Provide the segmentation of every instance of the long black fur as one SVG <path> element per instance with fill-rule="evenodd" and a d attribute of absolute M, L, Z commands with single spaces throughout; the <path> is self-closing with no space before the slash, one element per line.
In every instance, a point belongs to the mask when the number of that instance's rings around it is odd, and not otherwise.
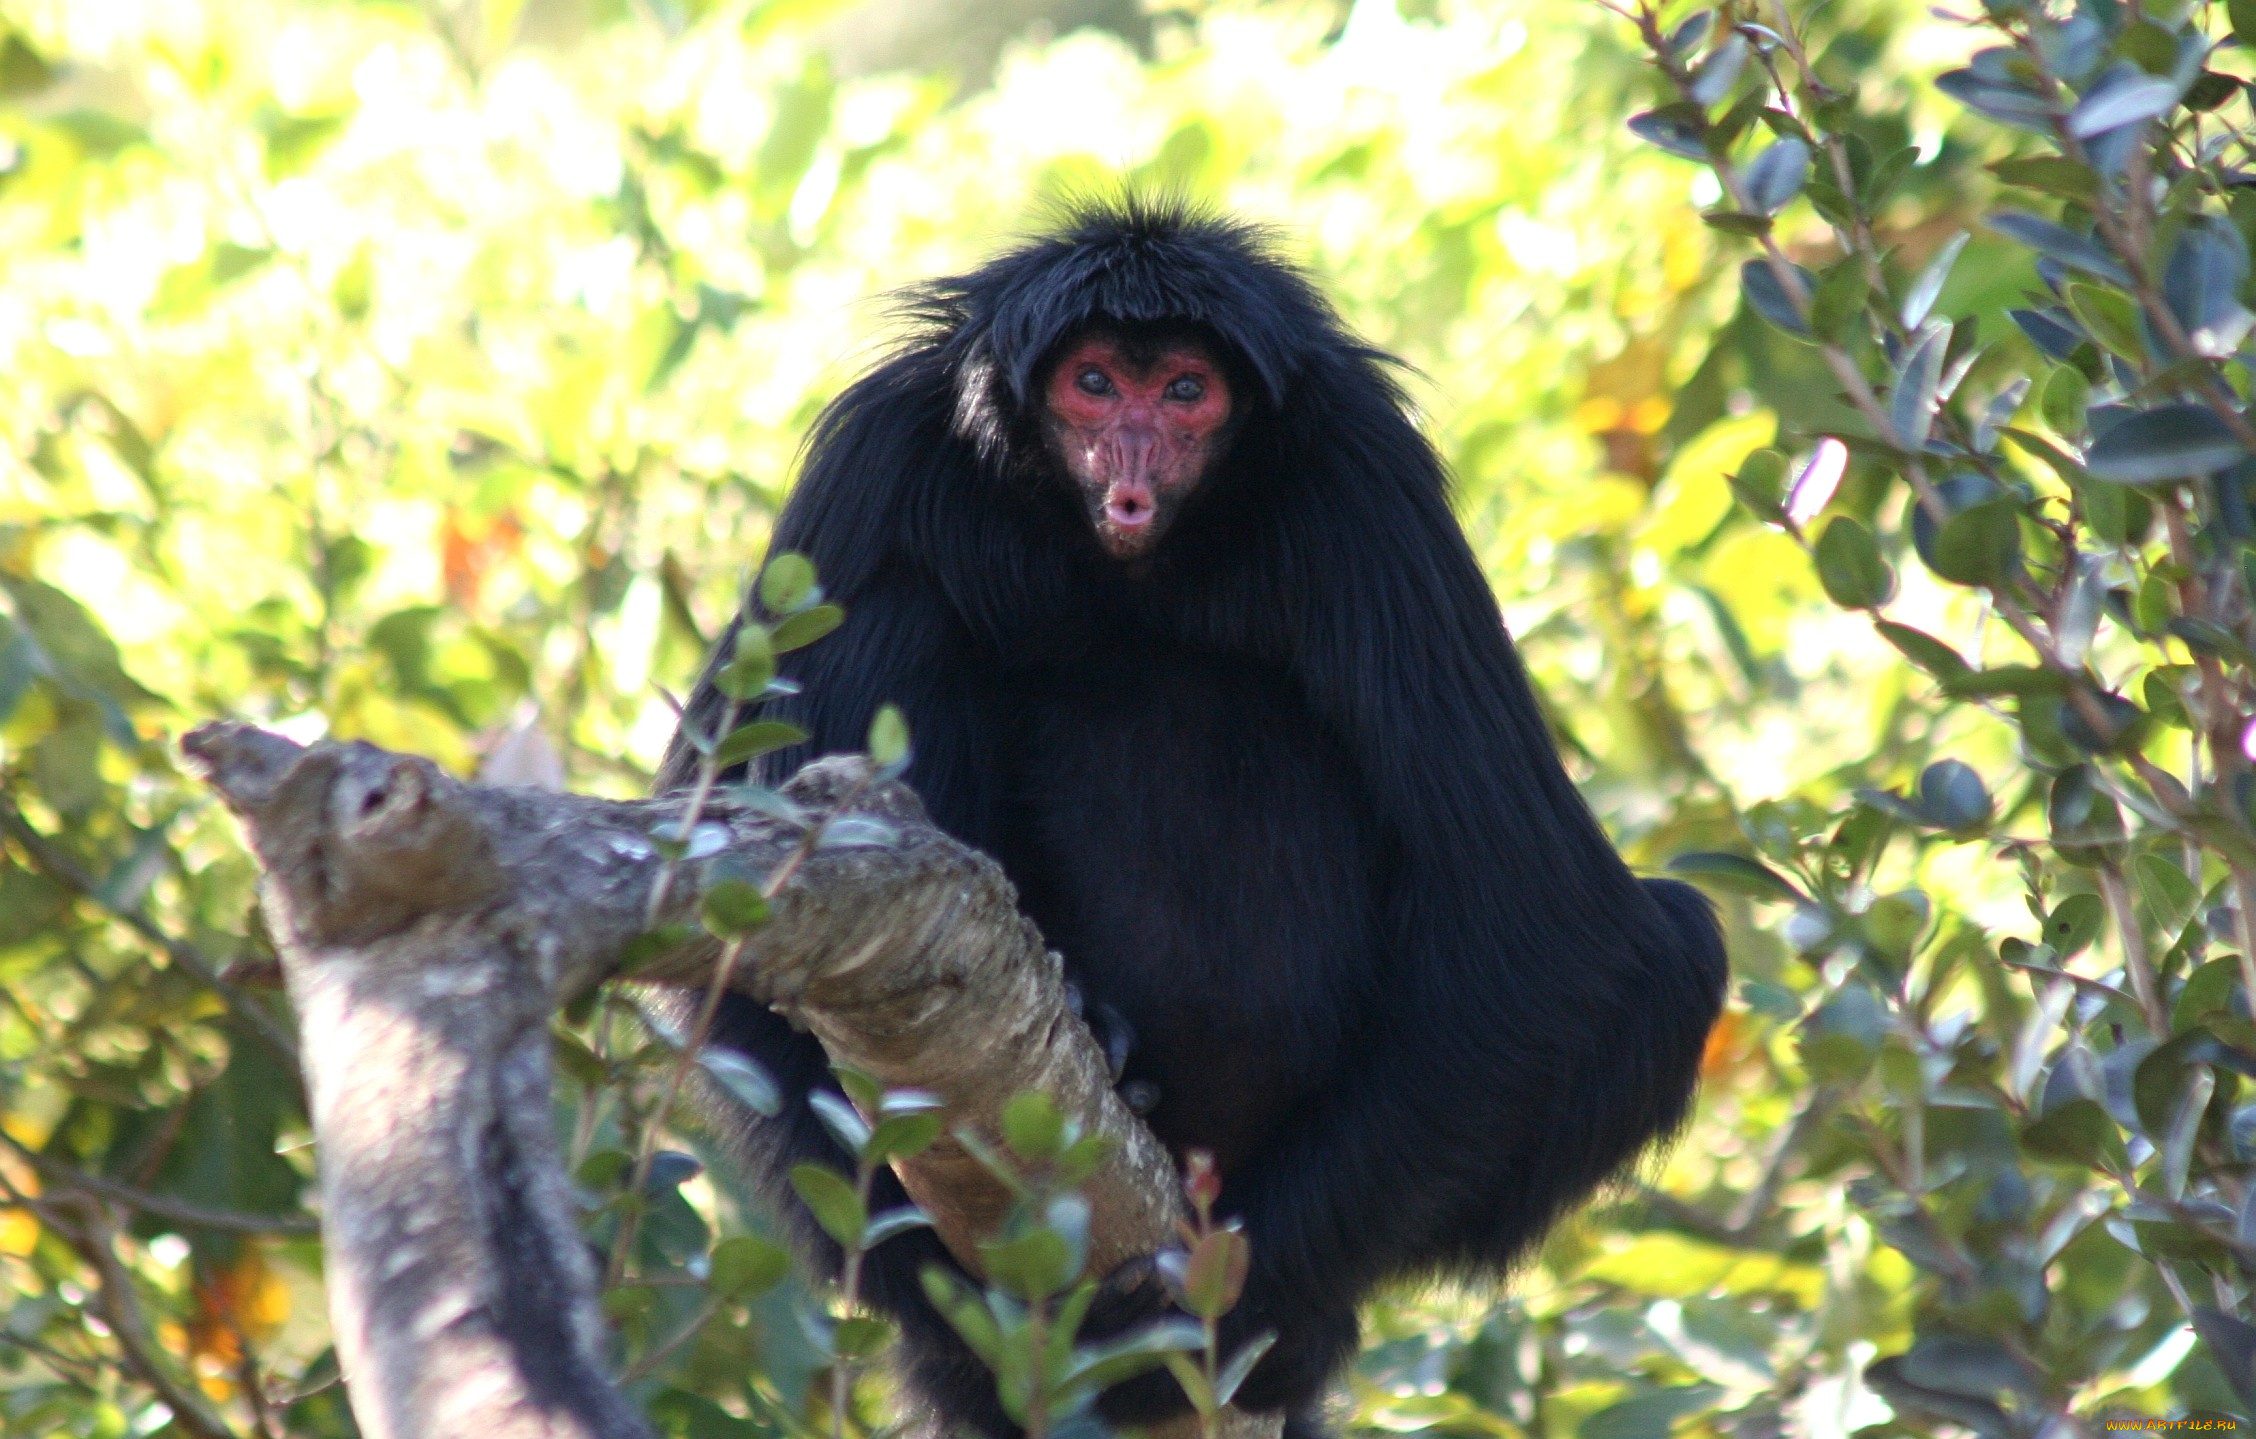
<path fill-rule="evenodd" d="M 899 703 L 915 739 L 909 778 L 940 826 L 997 856 L 1087 997 L 1121 1015 L 1133 1036 L 1124 1079 L 1158 1087 L 1149 1123 L 1170 1146 L 1215 1149 L 1227 1180 L 1221 1209 L 1246 1221 L 1254 1267 L 1228 1339 L 1279 1332 L 1240 1401 L 1305 1417 L 1357 1342 L 1356 1302 L 1390 1277 L 1506 1267 L 1560 1214 L 1683 1118 L 1726 974 L 1715 917 L 1690 888 L 1631 876 L 1564 774 L 1492 596 L 1449 508 L 1442 464 L 1409 419 L 1386 357 L 1355 341 L 1316 291 L 1251 229 L 1165 204 L 1088 208 L 1053 235 L 911 294 L 912 338 L 824 412 L 773 543 L 811 556 L 849 621 L 785 666 L 806 690 L 781 707 L 814 737 L 767 766 L 775 776 L 820 753 L 859 749 L 878 704 Z M 1131 572 L 1104 556 L 1033 427 L 1045 363 L 1091 322 L 1198 333 L 1221 350 L 1246 419 L 1231 451 L 1145 567 Z M 753 1126 L 752 1162 L 817 1265 L 835 1273 L 839 1255 L 790 1196 L 790 1164 L 843 1159 L 805 1102 L 828 1079 L 817 1043 L 750 1002 L 731 1002 L 719 1035 L 767 1063 L 790 1096 L 783 1116 Z M 889 1240 L 864 1271 L 870 1297 L 903 1320 L 911 1381 L 946 1420 L 1006 1436 L 992 1381 L 921 1299 L 917 1270 L 951 1261 L 927 1231 Z M 1148 1419 L 1182 1403 L 1164 1375 L 1107 1396 L 1113 1419 Z M 721 703 L 708 682 L 692 700 L 691 722 L 709 726 Z M 662 784 L 685 781 L 695 759 L 678 743 Z M 1118 1299 L 1109 1325 L 1150 1310 Z"/>

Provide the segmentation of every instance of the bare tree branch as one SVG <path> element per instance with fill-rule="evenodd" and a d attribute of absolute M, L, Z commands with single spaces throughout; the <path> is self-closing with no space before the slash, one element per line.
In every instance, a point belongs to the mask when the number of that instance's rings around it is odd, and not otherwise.
<path fill-rule="evenodd" d="M 815 1032 L 835 1061 L 941 1096 L 953 1126 L 993 1135 L 1010 1096 L 1038 1088 L 1087 1130 L 1115 1140 L 1115 1155 L 1091 1181 L 1090 1265 L 1101 1272 L 1170 1244 L 1184 1209 L 1173 1159 L 1114 1093 L 1103 1052 L 1069 1012 L 1061 971 L 995 863 L 935 830 L 908 789 L 871 780 L 861 761 L 829 760 L 803 770 L 785 793 L 825 820 L 851 795 L 856 823 L 807 848 L 807 825 L 721 799 L 709 803 L 654 915 L 649 900 L 665 862 L 654 839 L 679 806 L 462 785 L 424 761 L 353 743 L 304 747 L 245 726 L 222 723 L 189 735 L 184 748 L 244 822 L 268 877 L 264 901 L 298 1015 L 321 1169 L 333 1326 L 356 1414 L 370 1439 L 647 1435 L 600 1365 L 604 1327 L 550 1123 L 547 1020 L 554 1007 L 611 973 L 623 948 L 649 925 L 688 922 L 710 883 L 772 874 L 795 851 L 804 855 L 743 953 L 735 984 Z M 952 1139 L 896 1167 L 954 1255 L 978 1273 L 978 1246 L 1008 1205 L 1005 1188 Z M 637 977 L 687 986 L 710 981 L 720 946 L 701 936 L 639 970 Z M 1276 1418 L 1232 1415 L 1232 1435 L 1276 1434 Z"/>

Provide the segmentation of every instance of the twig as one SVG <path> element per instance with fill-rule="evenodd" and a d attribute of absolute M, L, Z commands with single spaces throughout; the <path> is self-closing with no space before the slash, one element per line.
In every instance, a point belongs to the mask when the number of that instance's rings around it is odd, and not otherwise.
<path fill-rule="evenodd" d="M 319 1233 L 319 1222 L 310 1216 L 282 1215 L 267 1216 L 239 1211 L 213 1208 L 149 1192 L 100 1176 L 36 1152 L 0 1129 L 0 1142 L 30 1165 L 50 1184 L 120 1204 L 142 1213 L 186 1225 L 234 1233 L 310 1235 Z"/>

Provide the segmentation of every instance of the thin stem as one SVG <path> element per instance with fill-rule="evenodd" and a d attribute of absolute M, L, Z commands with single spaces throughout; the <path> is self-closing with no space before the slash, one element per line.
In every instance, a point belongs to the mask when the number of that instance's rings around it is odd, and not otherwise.
<path fill-rule="evenodd" d="M 34 1169 L 47 1184 L 114 1202 L 148 1215 L 186 1225 L 237 1233 L 311 1235 L 319 1232 L 318 1222 L 310 1217 L 290 1215 L 263 1215 L 214 1208 L 147 1192 L 83 1170 L 41 1154 L 0 1129 L 0 1143 Z"/>
<path fill-rule="evenodd" d="M 718 1006 L 731 983 L 749 936 L 739 936 L 725 945 L 690 1032 L 666 1079 L 658 1104 L 645 1119 L 627 1192 L 630 1197 L 606 1270 L 606 1287 L 622 1279 L 639 1225 L 642 1189 L 654 1160 L 657 1141 L 691 1066 L 709 1037 Z M 832 811 L 811 827 L 762 886 L 762 897 L 772 902 L 815 850 L 830 819 L 850 809 L 875 779 L 871 770 L 846 791 Z M 719 769 L 708 754 L 701 764 L 701 782 L 691 801 L 700 807 L 711 788 L 705 774 Z"/>
<path fill-rule="evenodd" d="M 834 1354 L 831 1369 L 833 1439 L 845 1439 L 845 1423 L 851 1400 L 855 1363 L 851 1360 Z M 850 1316 L 859 1306 L 859 1287 L 866 1248 L 857 1236 L 857 1241 L 844 1247 L 844 1260 L 841 1278 L 841 1309 Z M 877 1165 L 863 1157 L 857 1162 L 856 1192 L 866 1215 Z"/>
<path fill-rule="evenodd" d="M 2118 936 L 2133 994 L 2152 1034 L 2159 1040 L 2170 1035 L 2169 1013 L 2161 1001 L 2159 983 L 2120 868 L 2111 861 L 2098 866 L 2097 874 L 2101 891 L 2116 921 Z"/>

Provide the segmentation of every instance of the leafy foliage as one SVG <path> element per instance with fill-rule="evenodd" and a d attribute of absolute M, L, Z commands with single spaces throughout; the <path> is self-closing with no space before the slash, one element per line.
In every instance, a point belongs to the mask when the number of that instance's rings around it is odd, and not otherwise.
<path fill-rule="evenodd" d="M 2248 945 L 2250 476 L 2246 5 L 1991 3 L 1971 30 L 1902 0 L 1673 6 L 1660 16 L 1567 6 L 1193 4 L 1154 18 L 1141 44 L 1087 30 L 1011 41 L 988 83 L 857 68 L 824 4 L 82 5 L 22 0 L 0 16 L 0 939 L 0 1430 L 351 1433 L 321 1313 L 307 1142 L 276 973 L 229 825 L 176 770 L 167 739 L 214 713 L 376 740 L 498 778 L 636 793 L 674 725 L 668 704 L 744 587 L 807 421 L 884 333 L 864 296 L 969 262 L 1076 185 L 1168 184 L 1277 221 L 1364 333 L 1399 353 L 1460 479 L 1461 508 L 1588 796 L 1637 862 L 1690 873 L 1726 904 L 1740 993 L 1711 1045 L 1695 1130 L 1502 1288 L 1407 1290 L 1377 1306 L 1349 1395 L 1355 1427 L 1490 1434 L 2038 1432 L 2051 1420 L 2250 1411 Z M 696 1025 L 593 996 L 558 1025 L 559 1121 L 613 1271 L 621 1371 L 670 1435 L 809 1434 L 876 1423 L 885 1393 L 868 1316 L 804 1291 L 673 1093 Z M 756 712 L 774 657 L 839 623 L 812 574 L 771 563 L 715 763 L 791 742 Z M 875 1094 L 835 1121 L 863 1157 L 929 1139 Z M 1020 1288 L 1044 1289 L 1071 1213 L 1029 1217 Z M 761 922 L 760 876 L 742 876 L 703 917 L 726 940 Z M 855 1176 L 808 1179 L 841 1232 L 876 1233 Z M 698 1051 L 713 1086 L 755 1109 L 775 1102 L 762 1074 Z M 1208 1352 L 1185 1372 L 1220 1389 L 1241 1357 Z M 870 739 L 889 766 L 912 741 L 893 716 Z M 1228 1279 L 1224 1239 L 1184 1293 Z M 697 826 L 653 840 L 696 863 Z"/>

